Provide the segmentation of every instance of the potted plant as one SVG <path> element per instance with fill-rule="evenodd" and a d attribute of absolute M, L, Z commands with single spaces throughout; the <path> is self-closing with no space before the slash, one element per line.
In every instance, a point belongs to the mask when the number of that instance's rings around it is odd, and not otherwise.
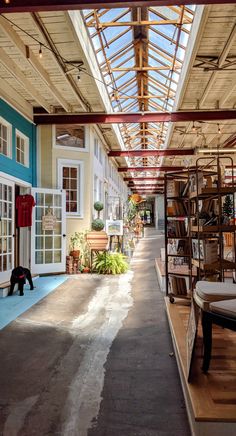
<path fill-rule="evenodd" d="M 103 220 L 100 219 L 100 213 L 102 209 L 103 211 L 103 204 L 98 201 L 94 203 L 94 208 L 98 213 L 98 214 L 97 218 L 92 221 L 92 231 L 88 232 L 86 236 L 86 237 L 90 250 L 95 250 L 99 251 L 106 250 L 108 245 L 108 238 L 107 233 L 103 230 L 105 225 L 104 224 Z"/>
<path fill-rule="evenodd" d="M 70 251 L 70 255 L 75 258 L 78 259 L 80 255 L 79 244 L 80 246 L 80 234 L 79 232 L 75 232 L 75 233 L 71 235 L 70 240 L 70 245 L 71 249 Z"/>
<path fill-rule="evenodd" d="M 93 270 L 94 270 L 99 274 L 114 274 L 112 275 L 126 273 L 128 270 L 129 266 L 126 260 L 126 258 L 122 253 L 116 252 L 115 253 L 109 252 L 103 252 L 101 253 L 97 253 L 95 258 L 93 262 Z"/>
<path fill-rule="evenodd" d="M 103 221 L 103 220 L 100 219 L 100 213 L 103 209 L 103 203 L 99 201 L 98 201 L 94 203 L 94 208 L 97 212 L 97 218 L 92 221 L 92 229 L 96 231 L 101 231 L 103 230 L 105 225 Z"/>

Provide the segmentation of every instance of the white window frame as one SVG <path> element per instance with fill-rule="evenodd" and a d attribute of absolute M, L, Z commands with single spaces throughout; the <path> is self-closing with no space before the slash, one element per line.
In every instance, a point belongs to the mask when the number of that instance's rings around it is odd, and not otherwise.
<path fill-rule="evenodd" d="M 98 201 L 98 181 L 99 179 L 97 175 L 95 174 L 94 173 L 93 184 L 93 200 L 94 202 Z"/>
<path fill-rule="evenodd" d="M 88 126 L 85 125 L 84 128 L 84 143 L 85 147 L 83 148 L 78 147 L 78 148 L 75 147 L 63 146 L 56 143 L 56 125 L 52 125 L 52 140 L 53 148 L 63 150 L 67 150 L 72 151 L 77 153 L 80 152 L 89 152 L 89 148 L 88 144 L 89 142 L 88 137 L 89 139 L 88 130 Z"/>
<path fill-rule="evenodd" d="M 15 144 L 16 158 L 16 162 L 21 165 L 29 168 L 29 138 L 20 131 L 17 129 L 15 129 Z M 17 137 L 24 141 L 24 148 L 25 146 L 24 155 L 24 163 L 18 161 L 17 158 Z"/>
<path fill-rule="evenodd" d="M 79 175 L 77 189 L 79 203 L 77 200 L 77 208 L 79 205 L 79 210 L 76 211 L 78 212 L 66 212 L 66 216 L 72 218 L 83 218 L 84 216 L 84 182 L 84 162 L 80 160 L 64 159 L 58 159 L 57 162 L 57 179 L 58 183 L 57 184 L 59 189 L 63 189 L 63 175 L 62 173 L 63 167 L 69 167 L 69 168 L 73 167 L 79 169 L 78 173 Z"/>
<path fill-rule="evenodd" d="M 94 137 L 94 155 L 98 161 L 99 158 L 99 141 L 97 137 Z"/>
<path fill-rule="evenodd" d="M 12 125 L 3 118 L 0 115 L 0 124 L 1 124 L 7 128 L 7 155 L 4 155 L 6 154 L 0 152 L 0 155 L 7 157 L 11 159 L 12 157 Z"/>

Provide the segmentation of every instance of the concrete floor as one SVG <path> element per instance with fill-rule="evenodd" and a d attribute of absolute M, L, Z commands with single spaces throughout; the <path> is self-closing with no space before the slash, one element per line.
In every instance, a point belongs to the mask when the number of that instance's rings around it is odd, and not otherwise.
<path fill-rule="evenodd" d="M 0 342 L 0 436 L 46 436 L 50 435 L 73 436 L 189 436 L 190 432 L 176 365 L 175 358 L 170 355 L 173 351 L 164 306 L 163 296 L 159 290 L 154 265 L 154 259 L 163 243 L 163 237 L 151 229 L 146 229 L 146 237 L 138 243 L 129 274 L 118 276 L 79 275 L 68 280 L 1 331 Z"/>

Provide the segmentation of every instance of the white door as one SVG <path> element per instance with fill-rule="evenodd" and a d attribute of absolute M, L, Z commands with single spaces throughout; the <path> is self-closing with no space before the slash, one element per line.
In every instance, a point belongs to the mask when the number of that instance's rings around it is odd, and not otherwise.
<path fill-rule="evenodd" d="M 33 209 L 32 224 L 31 262 L 31 272 L 35 273 L 65 272 L 66 248 L 66 202 L 65 191 L 53 189 L 34 188 L 30 191 L 34 197 L 36 205 Z M 43 216 L 47 215 L 49 208 L 52 215 L 56 216 L 56 221 L 54 230 L 43 230 L 42 220 Z"/>
<path fill-rule="evenodd" d="M 10 280 L 11 271 L 14 267 L 14 202 L 14 183 L 5 179 L 0 177 L 0 283 Z"/>

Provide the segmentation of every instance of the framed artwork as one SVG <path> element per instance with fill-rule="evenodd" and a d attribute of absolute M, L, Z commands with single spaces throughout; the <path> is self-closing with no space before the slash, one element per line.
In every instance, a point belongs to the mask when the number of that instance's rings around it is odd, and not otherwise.
<path fill-rule="evenodd" d="M 108 236 L 115 236 L 113 235 L 122 236 L 123 234 L 123 220 L 106 220 L 106 232 Z"/>

